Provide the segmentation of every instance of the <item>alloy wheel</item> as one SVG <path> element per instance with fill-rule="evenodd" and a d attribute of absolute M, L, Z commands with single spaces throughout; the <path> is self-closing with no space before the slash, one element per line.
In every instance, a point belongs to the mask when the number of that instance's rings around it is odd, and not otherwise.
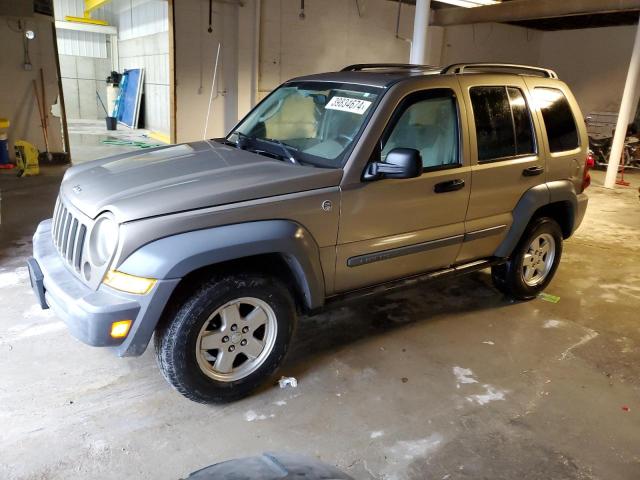
<path fill-rule="evenodd" d="M 252 297 L 243 297 L 228 302 L 215 310 L 204 323 L 196 342 L 196 358 L 202 372 L 214 380 L 228 382 L 239 380 L 251 374 L 263 364 L 273 349 L 277 334 L 277 325 L 276 316 L 272 308 L 265 301 Z"/>
<path fill-rule="evenodd" d="M 527 249 L 523 257 L 522 266 L 522 277 L 525 284 L 531 287 L 534 287 L 544 282 L 553 267 L 556 249 L 556 242 L 552 235 L 546 233 L 542 233 L 533 239 Z"/>

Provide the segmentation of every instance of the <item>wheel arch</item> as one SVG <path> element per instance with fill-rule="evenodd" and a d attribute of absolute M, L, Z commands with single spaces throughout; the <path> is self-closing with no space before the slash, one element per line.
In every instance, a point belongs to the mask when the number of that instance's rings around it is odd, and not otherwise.
<path fill-rule="evenodd" d="M 578 208 L 577 195 L 573 183 L 567 180 L 550 182 L 533 187 L 524 193 L 513 211 L 513 222 L 505 238 L 495 251 L 494 256 L 505 258 L 510 256 L 531 221 L 539 217 L 547 216 L 554 219 L 560 226 L 565 239 L 571 236 L 576 227 L 576 216 Z"/>
<path fill-rule="evenodd" d="M 223 226 L 177 234 L 154 241 L 135 251 L 118 267 L 119 271 L 133 275 L 161 279 L 186 279 L 193 280 L 204 275 L 220 271 L 231 272 L 234 268 L 271 273 L 286 281 L 292 287 L 304 309 L 316 308 L 322 305 L 325 296 L 324 277 L 320 261 L 319 247 L 310 233 L 298 223 L 286 220 L 269 220 Z"/>
<path fill-rule="evenodd" d="M 272 274 L 282 280 L 293 294 L 294 300 L 301 311 L 307 311 L 320 307 L 325 301 L 324 277 L 320 262 L 319 247 L 311 235 L 302 225 L 286 220 L 269 220 L 230 225 L 182 233 L 159 239 L 139 248 L 118 266 L 118 271 L 137 276 L 176 281 L 176 285 L 165 301 L 154 306 L 158 312 L 136 328 L 119 349 L 120 356 L 139 355 L 143 353 L 158 325 L 175 302 L 186 297 L 196 284 L 213 275 L 242 270 Z"/>

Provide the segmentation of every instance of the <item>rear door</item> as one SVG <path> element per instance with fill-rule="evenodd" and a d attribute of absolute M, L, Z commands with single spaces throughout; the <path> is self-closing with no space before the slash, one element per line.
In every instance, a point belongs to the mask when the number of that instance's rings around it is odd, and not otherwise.
<path fill-rule="evenodd" d="M 472 187 L 468 211 L 465 222 L 465 240 L 456 260 L 458 262 L 491 256 L 505 236 L 512 223 L 512 212 L 523 194 L 532 187 L 545 182 L 545 154 L 539 150 L 538 135 L 538 120 L 531 112 L 532 101 L 524 81 L 520 76 L 488 75 L 468 75 L 459 77 L 468 112 L 471 156 Z"/>

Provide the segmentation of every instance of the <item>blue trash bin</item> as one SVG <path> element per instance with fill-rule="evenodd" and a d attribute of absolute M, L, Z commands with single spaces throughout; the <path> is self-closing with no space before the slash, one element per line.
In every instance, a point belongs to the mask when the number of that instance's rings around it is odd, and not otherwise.
<path fill-rule="evenodd" d="M 8 139 L 6 133 L 0 133 L 0 165 L 5 165 L 9 163 L 10 158 L 9 160 Z"/>

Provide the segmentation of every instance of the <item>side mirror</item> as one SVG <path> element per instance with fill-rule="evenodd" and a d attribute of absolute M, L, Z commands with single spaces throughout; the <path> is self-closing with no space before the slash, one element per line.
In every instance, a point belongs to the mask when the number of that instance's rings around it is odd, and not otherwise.
<path fill-rule="evenodd" d="M 365 172 L 365 179 L 370 180 L 384 178 L 389 178 L 402 179 L 419 177 L 422 173 L 423 167 L 422 160 L 419 150 L 408 148 L 395 148 L 388 153 L 385 162 L 373 162 L 369 164 Z"/>

